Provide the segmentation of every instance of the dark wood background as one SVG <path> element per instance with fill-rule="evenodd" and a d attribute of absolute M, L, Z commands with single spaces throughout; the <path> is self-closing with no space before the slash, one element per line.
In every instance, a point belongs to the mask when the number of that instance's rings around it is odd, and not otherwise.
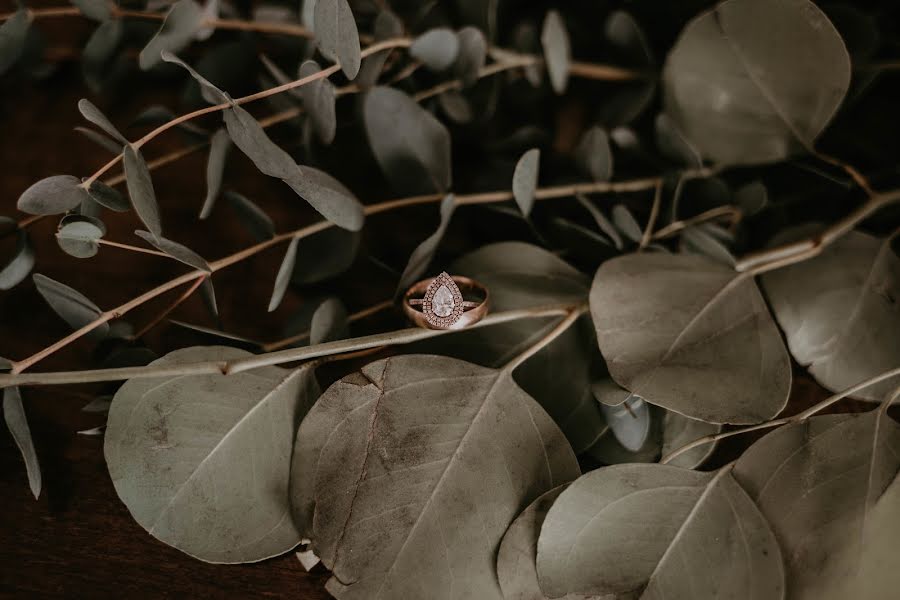
<path fill-rule="evenodd" d="M 22 459 L 3 426 L 0 438 L 0 595 L 11 597 L 287 597 L 308 599 L 327 598 L 323 585 L 327 575 L 321 565 L 308 575 L 291 553 L 259 564 L 228 566 L 201 563 L 153 539 L 131 517 L 114 490 L 105 468 L 101 437 L 87 437 L 75 432 L 103 424 L 103 417 L 82 412 L 81 407 L 105 388 L 99 385 L 25 389 L 23 395 L 44 476 L 44 490 L 37 501 L 30 495 Z M 72 128 L 84 124 L 75 106 L 80 97 L 92 98 L 116 123 L 124 126 L 147 105 L 162 102 L 174 107 L 181 88 L 137 86 L 129 95 L 112 100 L 94 97 L 82 84 L 76 64 L 67 60 L 49 80 L 37 83 L 21 78 L 3 78 L 0 88 L 0 214 L 20 218 L 14 203 L 23 190 L 41 177 L 66 173 L 86 177 L 109 158 Z M 48 217 L 29 228 L 38 255 L 36 270 L 81 290 L 103 308 L 113 307 L 183 271 L 173 262 L 106 248 L 94 259 L 79 261 L 60 252 L 53 238 L 57 220 Z M 206 223 L 196 220 L 205 192 L 203 152 L 153 174 L 168 237 L 184 242 L 209 259 L 218 258 L 253 242 L 227 209 L 220 207 Z M 214 277 L 224 324 L 228 329 L 260 340 L 278 339 L 285 320 L 305 299 L 290 292 L 283 307 L 271 315 L 265 309 L 280 257 L 280 248 L 230 268 Z M 68 333 L 66 325 L 48 309 L 28 280 L 9 292 L 0 292 L 0 356 L 22 359 Z M 232 160 L 227 184 L 259 202 L 282 230 L 310 221 L 313 213 L 277 183 L 257 174 L 245 159 Z M 409 211 L 401 217 L 379 217 L 380 235 L 367 234 L 367 242 L 382 257 L 397 249 L 402 257 L 435 221 L 435 211 Z M 393 281 L 362 268 L 338 290 L 352 311 L 390 296 Z M 38 24 L 46 32 L 52 53 L 63 56 L 82 45 L 87 25 L 72 19 Z M 84 369 L 91 365 L 91 346 L 81 341 L 42 362 L 35 370 Z M 164 323 L 147 336 L 147 346 L 159 353 L 199 341 L 190 335 Z M 822 398 L 825 392 L 803 375 L 797 378 L 790 413 Z M 131 232 L 137 225 L 131 215 L 106 215 L 110 239 L 136 244 Z M 178 319 L 212 325 L 198 297 L 178 309 Z M 148 159 L 182 145 L 177 135 L 167 135 L 147 147 Z M 127 320 L 141 326 L 166 304 L 165 298 L 130 314 Z M 723 464 L 734 457 L 748 440 L 722 445 L 712 464 Z M 11 239 L 0 240 L 0 253 L 11 251 Z M 128 129 L 127 136 L 133 139 L 142 131 Z M 0 1 L 0 11 L 8 10 L 12 3 Z M 386 325 L 377 321 L 370 328 Z"/>

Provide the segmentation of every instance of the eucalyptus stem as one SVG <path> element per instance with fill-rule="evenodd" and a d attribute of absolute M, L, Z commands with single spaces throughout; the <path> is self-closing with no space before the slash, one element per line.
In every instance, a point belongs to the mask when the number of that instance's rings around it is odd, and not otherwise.
<path fill-rule="evenodd" d="M 126 250 L 132 252 L 140 253 L 158 256 L 166 258 L 171 258 L 170 256 L 163 252 L 146 248 L 126 244 L 104 239 L 99 239 L 95 242 L 100 245 Z"/>
<path fill-rule="evenodd" d="M 205 278 L 198 278 L 164 310 L 149 322 L 138 332 L 134 334 L 133 339 L 140 339 L 161 322 L 183 303 L 190 298 L 205 280 Z"/>
<path fill-rule="evenodd" d="M 273 342 L 260 345 L 262 352 L 269 352 L 282 349 L 309 338 L 311 331 L 308 330 Z M 347 319 L 350 323 L 360 320 L 387 309 L 395 306 L 393 300 L 385 300 L 349 315 Z"/>
<path fill-rule="evenodd" d="M 512 358 L 502 369 L 511 372 L 545 347 L 567 330 L 588 308 L 586 302 L 570 309 L 564 318 L 560 320 L 554 328 L 549 331 L 536 342 L 520 354 Z"/>
<path fill-rule="evenodd" d="M 704 436 L 693 441 L 671 452 L 660 460 L 661 465 L 668 463 L 678 456 L 692 449 L 730 437 L 745 433 L 804 421 L 840 400 L 865 388 L 896 376 L 900 375 L 900 366 L 874 376 L 831 396 L 811 407 L 791 417 L 785 417 L 717 434 Z M 892 397 L 884 403 L 890 404 Z"/>
<path fill-rule="evenodd" d="M 723 217 L 730 217 L 732 228 L 741 220 L 743 213 L 739 207 L 731 205 L 726 205 L 713 208 L 703 212 L 690 218 L 673 222 L 653 233 L 652 238 L 654 240 L 666 239 L 673 236 L 690 227 Z"/>
<path fill-rule="evenodd" d="M 659 180 L 655 188 L 654 196 L 650 214 L 639 245 L 639 250 L 643 250 L 653 239 L 653 233 L 660 209 L 662 197 L 663 185 L 663 181 Z"/>
<path fill-rule="evenodd" d="M 406 344 L 443 335 L 450 335 L 466 330 L 526 319 L 535 319 L 567 314 L 567 319 L 584 309 L 567 304 L 556 304 L 494 313 L 463 330 L 410 328 L 302 347 L 261 354 L 230 361 L 212 361 L 77 371 L 37 373 L 22 373 L 14 370 L 11 374 L 0 374 L 0 388 L 15 386 L 77 384 L 143 378 L 210 374 L 228 375 L 268 366 L 277 365 L 395 345 Z M 537 344 L 548 343 L 553 339 L 546 337 Z"/>
<path fill-rule="evenodd" d="M 856 227 L 861 222 L 882 208 L 900 199 L 900 188 L 890 191 L 874 194 L 864 203 L 845 217 L 811 238 L 786 244 L 770 249 L 750 254 L 737 261 L 735 268 L 741 272 L 750 272 L 755 275 L 802 261 L 818 255 L 828 246 Z"/>

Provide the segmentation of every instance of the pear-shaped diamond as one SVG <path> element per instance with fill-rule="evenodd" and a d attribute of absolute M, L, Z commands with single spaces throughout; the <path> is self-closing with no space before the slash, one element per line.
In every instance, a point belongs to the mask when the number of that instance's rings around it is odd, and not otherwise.
<path fill-rule="evenodd" d="M 453 295 L 446 285 L 441 285 L 435 293 L 432 299 L 432 309 L 435 315 L 442 317 L 448 317 L 453 312 L 454 304 L 454 300 Z"/>

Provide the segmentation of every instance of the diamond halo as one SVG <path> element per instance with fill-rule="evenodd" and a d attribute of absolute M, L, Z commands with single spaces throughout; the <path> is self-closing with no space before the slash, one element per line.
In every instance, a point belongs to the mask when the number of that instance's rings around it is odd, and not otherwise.
<path fill-rule="evenodd" d="M 435 328 L 443 329 L 452 327 L 460 318 L 464 312 L 463 297 L 457 285 L 447 272 L 441 272 L 427 287 L 423 300 L 423 314 L 430 325 Z"/>

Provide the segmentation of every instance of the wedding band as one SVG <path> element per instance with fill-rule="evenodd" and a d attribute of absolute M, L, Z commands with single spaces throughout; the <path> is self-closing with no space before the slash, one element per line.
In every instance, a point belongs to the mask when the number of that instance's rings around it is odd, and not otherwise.
<path fill-rule="evenodd" d="M 472 279 L 461 276 L 451 276 L 442 271 L 437 277 L 420 281 L 412 285 L 405 293 L 403 299 L 403 310 L 412 323 L 420 327 L 432 329 L 460 329 L 471 325 L 479 321 L 487 314 L 489 307 L 489 294 L 485 286 Z M 463 293 L 478 295 L 482 299 L 478 301 L 464 300 Z"/>

